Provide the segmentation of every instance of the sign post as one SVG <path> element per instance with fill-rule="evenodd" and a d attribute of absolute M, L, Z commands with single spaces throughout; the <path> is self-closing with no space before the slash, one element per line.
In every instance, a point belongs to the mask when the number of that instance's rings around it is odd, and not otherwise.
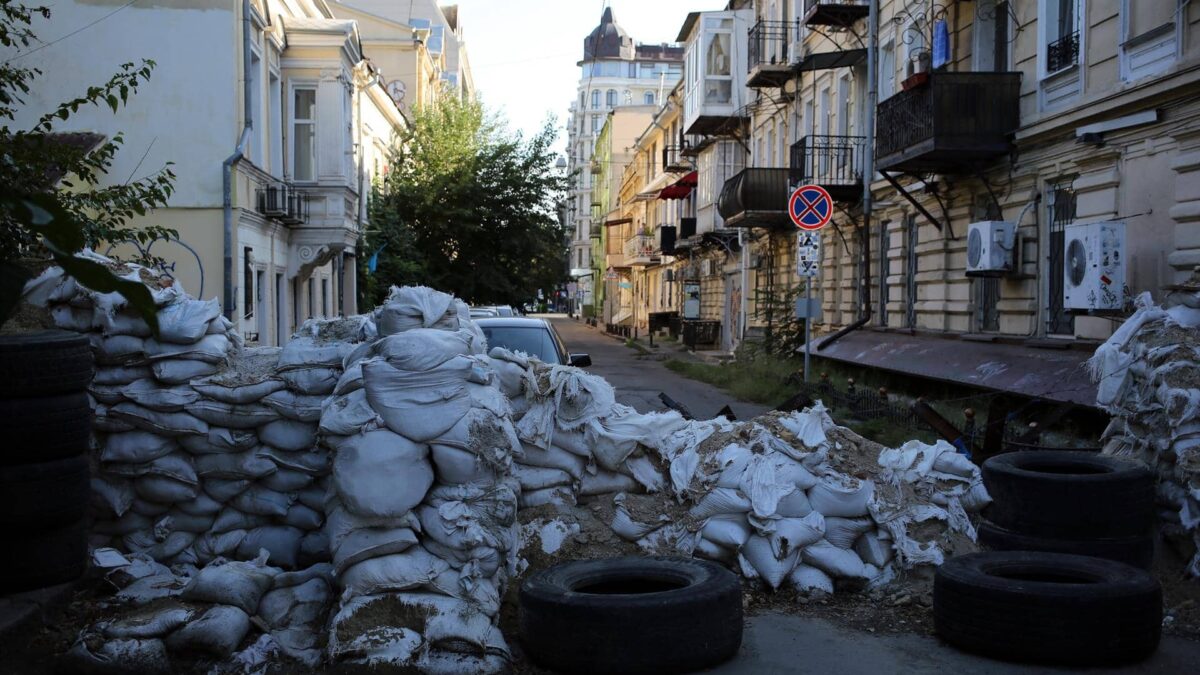
<path fill-rule="evenodd" d="M 805 296 L 802 301 L 797 303 L 796 312 L 797 319 L 803 319 L 805 324 L 804 380 L 807 384 L 810 380 L 811 330 L 812 321 L 820 318 L 820 305 L 813 306 L 812 283 L 820 272 L 821 252 L 821 237 L 819 231 L 830 222 L 833 212 L 833 200 L 825 189 L 817 185 L 801 185 L 793 191 L 789 200 L 789 216 L 799 230 L 797 234 L 797 275 L 805 280 Z"/>

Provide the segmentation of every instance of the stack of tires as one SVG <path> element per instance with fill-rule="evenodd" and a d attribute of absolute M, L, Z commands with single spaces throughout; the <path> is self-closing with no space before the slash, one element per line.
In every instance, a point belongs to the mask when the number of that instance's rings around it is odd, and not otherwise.
<path fill-rule="evenodd" d="M 66 331 L 46 331 L 0 336 L 0 530 L 5 538 L 4 553 L 0 558 L 0 595 L 68 582 L 81 576 L 87 567 L 87 536 L 86 519 L 89 497 L 89 463 L 87 455 L 93 414 L 86 388 L 91 383 L 93 358 L 87 337 Z"/>
<path fill-rule="evenodd" d="M 958 648 L 1000 659 L 1062 665 L 1115 665 L 1143 660 L 1157 649 L 1162 628 L 1162 593 L 1158 581 L 1147 571 L 1153 559 L 1154 486 L 1150 471 L 1134 462 L 1084 452 L 1040 451 L 1011 453 L 991 458 L 982 467 L 982 477 L 993 502 L 983 513 L 988 520 L 979 527 L 979 542 L 993 550 L 951 558 L 936 570 L 934 588 L 934 623 L 940 637 Z"/>
<path fill-rule="evenodd" d="M 985 521 L 979 528 L 979 541 L 984 547 L 994 550 L 1052 552 L 1099 557 L 1149 569 L 1154 554 L 1154 482 L 1150 469 L 1133 461 L 1085 452 L 1059 451 L 1030 451 L 1004 454 L 989 459 L 982 467 L 982 477 L 993 502 L 984 512 Z"/>

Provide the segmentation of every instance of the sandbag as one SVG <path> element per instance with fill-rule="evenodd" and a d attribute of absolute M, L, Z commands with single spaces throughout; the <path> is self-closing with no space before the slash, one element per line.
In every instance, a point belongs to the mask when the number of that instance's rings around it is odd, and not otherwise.
<path fill-rule="evenodd" d="M 267 561 L 288 569 L 294 569 L 298 563 L 300 543 L 305 533 L 297 528 L 286 526 L 265 526 L 249 530 L 238 548 L 238 557 L 247 558 L 261 549 L 267 551 L 269 555 Z"/>
<path fill-rule="evenodd" d="M 126 399 L 151 410 L 167 412 L 173 412 L 185 410 L 199 399 L 199 394 L 187 386 L 166 387 L 152 378 L 145 378 L 126 385 L 122 390 L 122 396 Z"/>
<path fill-rule="evenodd" d="M 240 511 L 249 514 L 267 516 L 284 517 L 295 501 L 297 496 L 276 492 L 260 485 L 253 484 L 231 500 L 230 504 Z"/>
<path fill-rule="evenodd" d="M 164 436 L 206 435 L 210 429 L 205 422 L 185 412 L 163 412 L 150 410 L 127 401 L 111 407 L 108 412 L 111 416 L 126 422 L 139 429 Z"/>
<path fill-rule="evenodd" d="M 849 487 L 838 485 L 826 480 L 818 483 L 809 490 L 808 497 L 812 508 L 826 516 L 849 518 L 856 518 L 868 515 L 869 511 L 868 504 L 874 492 L 874 484 L 870 481 L 858 481 L 858 485 L 854 487 Z"/>
<path fill-rule="evenodd" d="M 157 317 L 159 328 L 157 339 L 163 342 L 189 345 L 200 341 L 207 332 L 209 322 L 220 316 L 220 305 L 216 299 L 205 301 L 182 298 L 158 310 Z"/>
<path fill-rule="evenodd" d="M 341 341 L 325 342 L 309 337 L 296 337 L 283 346 L 278 363 L 278 370 L 283 371 L 313 367 L 340 368 L 346 355 L 355 347 L 351 343 Z"/>
<path fill-rule="evenodd" d="M 849 519 L 845 518 L 830 517 L 825 519 L 825 539 L 830 543 L 840 548 L 851 549 L 859 537 L 864 533 L 875 529 L 875 523 L 870 517 L 853 518 Z"/>
<path fill-rule="evenodd" d="M 119 385 L 126 385 L 140 379 L 153 377 L 153 370 L 148 366 L 122 366 L 118 367 L 96 367 L 93 384 L 110 386 Z"/>
<path fill-rule="evenodd" d="M 170 664 L 167 654 L 166 647 L 161 639 L 134 639 L 88 640 L 86 634 L 80 636 L 64 657 L 64 662 L 69 665 L 70 671 L 90 675 L 116 675 L 132 672 L 149 675 L 164 674 L 170 672 Z"/>
<path fill-rule="evenodd" d="M 185 625 L 193 617 L 194 611 L 174 601 L 170 601 L 153 608 L 137 609 L 114 621 L 98 626 L 106 639 L 120 639 L 125 638 L 140 639 L 161 637 Z"/>
<path fill-rule="evenodd" d="M 449 569 L 449 565 L 441 559 L 436 557 L 418 545 L 410 548 L 402 553 L 386 555 L 365 560 L 350 566 L 341 574 L 340 581 L 344 591 L 343 597 L 350 597 L 416 589 L 429 585 L 443 572 Z"/>
<path fill-rule="evenodd" d="M 228 657 L 235 651 L 250 630 L 250 617 L 243 609 L 235 606 L 217 605 L 210 608 L 197 618 L 168 637 L 165 642 L 172 651 L 197 652 L 220 658 Z"/>
<path fill-rule="evenodd" d="M 427 458 L 429 448 L 414 443 L 399 435 L 386 430 L 376 430 L 352 438 L 342 445 L 334 460 L 333 485 L 348 510 L 366 516 L 399 517 L 420 503 L 433 482 L 433 470 Z"/>
<path fill-rule="evenodd" d="M 170 453 L 178 448 L 177 444 L 169 438 L 145 431 L 135 430 L 110 435 L 105 441 L 101 449 L 100 458 L 102 462 L 123 462 L 139 464 L 147 463 Z"/>
<path fill-rule="evenodd" d="M 308 474 L 315 477 L 327 475 L 330 470 L 330 453 L 321 450 L 292 452 L 264 446 L 260 454 L 272 460 L 277 466 Z"/>
<path fill-rule="evenodd" d="M 366 390 L 356 389 L 347 394 L 328 399 L 320 418 L 319 430 L 323 433 L 341 436 L 351 436 L 380 427 L 384 423 L 370 406 L 366 398 Z"/>
<path fill-rule="evenodd" d="M 737 490 L 726 488 L 715 488 L 703 497 L 688 513 L 698 519 L 709 518 L 716 515 L 726 514 L 748 513 L 751 509 L 751 502 Z"/>
<path fill-rule="evenodd" d="M 751 535 L 751 529 L 744 514 L 720 514 L 712 517 L 706 522 L 701 531 L 704 538 L 722 546 L 735 549 L 740 548 Z"/>
<path fill-rule="evenodd" d="M 807 593 L 814 591 L 818 591 L 830 594 L 834 593 L 834 585 L 833 580 L 828 574 L 817 568 L 800 562 L 789 575 L 788 581 L 795 590 Z"/>
<path fill-rule="evenodd" d="M 298 502 L 293 502 L 287 511 L 284 517 L 285 524 L 307 532 L 319 529 L 322 525 L 324 520 L 321 513 Z"/>
<path fill-rule="evenodd" d="M 222 503 L 227 503 L 250 486 L 251 482 L 247 479 L 237 480 L 215 479 L 209 478 L 204 481 L 203 488 L 204 492 L 211 498 L 216 501 Z"/>
<path fill-rule="evenodd" d="M 877 532 L 866 532 L 860 536 L 854 546 L 854 550 L 864 562 L 882 569 L 894 556 L 890 540 L 881 539 Z"/>
<path fill-rule="evenodd" d="M 207 478 L 217 478 L 235 480 L 254 480 L 269 475 L 277 470 L 276 464 L 268 458 L 258 454 L 253 449 L 237 453 L 214 454 L 197 456 L 194 461 L 197 475 Z"/>
<path fill-rule="evenodd" d="M 522 490 L 537 490 L 570 484 L 573 479 L 568 473 L 559 469 L 535 467 L 529 467 L 516 464 L 513 468 L 512 475 L 517 478 Z"/>
<path fill-rule="evenodd" d="M 417 442 L 430 441 L 445 433 L 470 410 L 470 398 L 464 384 L 471 367 L 471 361 L 464 357 L 457 357 L 433 369 L 422 372 L 410 372 L 398 370 L 382 359 L 374 358 L 363 362 L 364 386 L 369 403 L 391 431 Z"/>
<path fill-rule="evenodd" d="M 286 655 L 296 656 L 298 652 L 317 649 L 323 641 L 320 633 L 327 618 L 331 595 L 328 583 L 322 577 L 315 577 L 301 583 L 284 587 L 277 586 L 263 597 L 259 609 L 259 615 L 271 629 L 271 633 Z"/>
<path fill-rule="evenodd" d="M 279 414 L 274 410 L 260 403 L 236 404 L 225 403 L 216 400 L 202 399 L 187 408 L 194 416 L 210 424 L 230 429 L 248 430 L 260 427 L 268 423 L 279 419 Z"/>
<path fill-rule="evenodd" d="M 282 389 L 266 396 L 262 399 L 262 403 L 277 412 L 281 416 L 286 419 L 304 422 L 316 422 L 321 419 L 322 409 L 327 397 L 323 395 L 305 395 Z"/>
<path fill-rule="evenodd" d="M 527 444 L 522 444 L 522 455 L 517 459 L 518 463 L 528 466 L 558 469 L 564 471 L 577 480 L 581 479 L 584 473 L 586 462 L 584 458 L 570 453 L 554 445 L 547 449 L 543 449 Z"/>
<path fill-rule="evenodd" d="M 192 382 L 190 386 L 199 393 L 209 398 L 225 403 L 241 405 L 258 402 L 265 397 L 286 387 L 285 383 L 278 379 L 269 379 L 249 384 L 229 384 L 211 379 Z"/>
<path fill-rule="evenodd" d="M 821 540 L 807 547 L 803 551 L 802 556 L 805 563 L 821 570 L 834 578 L 865 578 L 866 570 L 863 561 L 855 552 L 837 547 L 827 541 Z"/>
<path fill-rule="evenodd" d="M 145 357 L 144 340 L 140 337 L 129 335 L 113 335 L 104 337 L 97 335 L 93 342 L 96 364 L 119 365 L 135 363 L 140 361 Z"/>
<path fill-rule="evenodd" d="M 201 493 L 194 499 L 187 502 L 178 503 L 177 508 L 184 513 L 195 516 L 206 515 L 214 515 L 219 512 L 223 508 L 222 504 L 214 500 L 205 494 Z"/>
<path fill-rule="evenodd" d="M 314 477 L 302 472 L 287 468 L 280 468 L 276 465 L 277 469 L 269 475 L 263 478 L 259 482 L 262 486 L 278 492 L 287 493 L 298 493 L 312 484 Z"/>
<path fill-rule="evenodd" d="M 220 427 L 210 426 L 208 433 L 202 436 L 189 436 L 181 437 L 178 442 L 186 450 L 194 454 L 206 454 L 236 452 L 250 449 L 256 446 L 258 442 L 257 434 L 252 431 L 244 430 L 237 430 Z"/>
<path fill-rule="evenodd" d="M 284 381 L 288 388 L 301 394 L 314 395 L 327 395 L 332 393 L 340 377 L 340 369 L 327 367 L 316 367 L 312 368 L 298 368 L 281 372 L 279 374 L 280 379 Z"/>
<path fill-rule="evenodd" d="M 455 331 L 459 329 L 459 322 L 452 295 L 424 287 L 407 287 L 393 288 L 387 300 L 373 314 L 381 337 L 423 327 Z"/>
<path fill-rule="evenodd" d="M 207 564 L 219 557 L 227 557 L 235 554 L 239 545 L 246 535 L 246 530 L 233 530 L 228 532 L 218 533 L 212 532 L 201 535 L 194 543 L 193 548 L 200 564 Z"/>
<path fill-rule="evenodd" d="M 603 470 L 599 470 L 594 474 L 585 472 L 580 482 L 578 493 L 584 496 L 589 496 L 622 492 L 633 493 L 639 493 L 644 491 L 639 483 L 630 476 Z"/>
<path fill-rule="evenodd" d="M 783 559 L 793 551 L 804 548 L 822 539 L 826 532 L 826 519 L 816 511 L 802 518 L 785 518 L 769 521 L 769 529 L 764 533 L 770 543 L 773 554 L 778 559 Z M 750 523 L 754 524 L 756 519 L 752 518 Z"/>
<path fill-rule="evenodd" d="M 213 564 L 200 569 L 181 593 L 181 599 L 236 606 L 249 614 L 256 612 L 260 600 L 271 586 L 272 580 L 281 570 L 266 565 L 267 555 L 260 554 L 257 559 L 249 561 L 228 562 L 221 564 Z"/>
<path fill-rule="evenodd" d="M 348 567 L 364 560 L 405 551 L 419 542 L 413 530 L 407 527 L 397 528 L 366 528 L 355 530 L 342 538 L 332 552 L 335 572 L 340 576 Z"/>
<path fill-rule="evenodd" d="M 764 580 L 772 590 L 776 590 L 798 562 L 801 553 L 800 549 L 794 548 L 790 550 L 782 557 L 776 557 L 771 542 L 765 537 L 753 535 L 746 542 L 739 551 L 739 559 L 742 563 L 743 571 L 747 577 L 758 577 Z"/>
<path fill-rule="evenodd" d="M 167 342 L 160 342 L 152 338 L 145 340 L 144 345 L 147 358 L 152 361 L 167 359 L 181 359 L 203 361 L 215 364 L 222 363 L 226 358 L 231 346 L 229 338 L 223 334 L 206 334 L 196 342 L 188 344 L 182 344 Z"/>
<path fill-rule="evenodd" d="M 495 468 L 481 461 L 479 457 L 470 451 L 447 445 L 435 443 L 430 445 L 432 460 L 438 482 L 445 484 L 459 484 L 479 482 L 493 483 L 498 479 L 498 474 Z"/>
<path fill-rule="evenodd" d="M 280 419 L 266 424 L 258 429 L 259 440 L 272 447 L 282 450 L 296 452 L 311 449 L 315 444 L 317 427 L 317 423 L 303 422 L 288 419 Z"/>
<path fill-rule="evenodd" d="M 169 384 L 186 384 L 194 379 L 212 375 L 219 371 L 220 365 L 212 363 L 180 359 L 171 359 L 153 362 L 151 368 L 153 376 L 161 382 Z"/>
<path fill-rule="evenodd" d="M 413 372 L 424 372 L 437 367 L 457 356 L 467 355 L 468 351 L 468 340 L 460 333 L 424 328 L 419 328 L 384 337 L 372 345 L 371 351 L 397 369 Z"/>

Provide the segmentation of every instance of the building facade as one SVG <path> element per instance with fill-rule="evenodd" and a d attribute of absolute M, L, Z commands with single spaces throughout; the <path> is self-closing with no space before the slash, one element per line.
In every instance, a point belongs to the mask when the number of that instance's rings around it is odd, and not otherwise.
<path fill-rule="evenodd" d="M 357 243 L 367 224 L 367 199 L 372 181 L 386 170 L 390 143 L 407 122 L 387 86 L 390 81 L 366 51 L 357 20 L 338 15 L 325 0 L 301 0 L 283 3 L 266 0 L 206 0 L 183 4 L 130 5 L 115 18 L 103 21 L 108 6 L 73 0 L 55 4 L 51 19 L 34 28 L 49 45 L 22 58 L 23 64 L 55 75 L 41 79 L 16 124 L 30 124 L 37 114 L 113 74 L 121 63 L 152 59 L 157 63 L 151 78 L 116 116 L 85 108 L 66 125 L 74 129 L 124 135 L 125 143 L 110 172 L 110 181 L 145 175 L 171 162 L 178 179 L 168 205 L 143 219 L 179 232 L 177 240 L 155 242 L 148 252 L 167 261 L 167 271 L 192 295 L 220 299 L 227 315 L 250 344 L 282 344 L 306 318 L 356 313 Z M 395 40 L 412 40 L 412 28 L 393 27 Z M 117 249 L 108 253 L 128 257 L 137 251 Z"/>
<path fill-rule="evenodd" d="M 570 105 L 567 132 L 568 170 L 573 177 L 567 207 L 570 236 L 568 269 L 577 289 L 573 309 L 592 312 L 597 304 L 596 285 L 600 280 L 594 278 L 592 252 L 593 230 L 599 227 L 598 208 L 593 199 L 594 176 L 589 169 L 597 139 L 610 111 L 623 106 L 657 106 L 678 81 L 682 71 L 682 49 L 675 45 L 661 44 L 657 45 L 637 44 L 616 22 L 611 9 L 606 8 L 597 27 L 584 39 L 582 60 L 577 63 L 580 69 L 580 80 L 575 99 Z"/>

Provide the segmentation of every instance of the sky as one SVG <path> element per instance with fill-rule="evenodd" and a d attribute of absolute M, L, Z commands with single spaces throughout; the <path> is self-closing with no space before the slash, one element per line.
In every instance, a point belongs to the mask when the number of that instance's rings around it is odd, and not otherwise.
<path fill-rule="evenodd" d="M 637 42 L 650 43 L 673 42 L 687 14 L 692 11 L 722 9 L 727 3 L 723 0 L 595 0 L 443 0 L 441 4 L 457 3 L 477 90 L 486 107 L 503 113 L 512 127 L 531 135 L 537 132 L 551 112 L 557 117 L 557 127 L 565 127 L 569 106 L 576 96 L 580 72 L 577 62 L 581 59 L 584 39 L 598 24 L 605 4 L 611 6 L 617 23 Z M 565 147 L 565 131 L 561 131 L 555 147 L 561 155 Z"/>

